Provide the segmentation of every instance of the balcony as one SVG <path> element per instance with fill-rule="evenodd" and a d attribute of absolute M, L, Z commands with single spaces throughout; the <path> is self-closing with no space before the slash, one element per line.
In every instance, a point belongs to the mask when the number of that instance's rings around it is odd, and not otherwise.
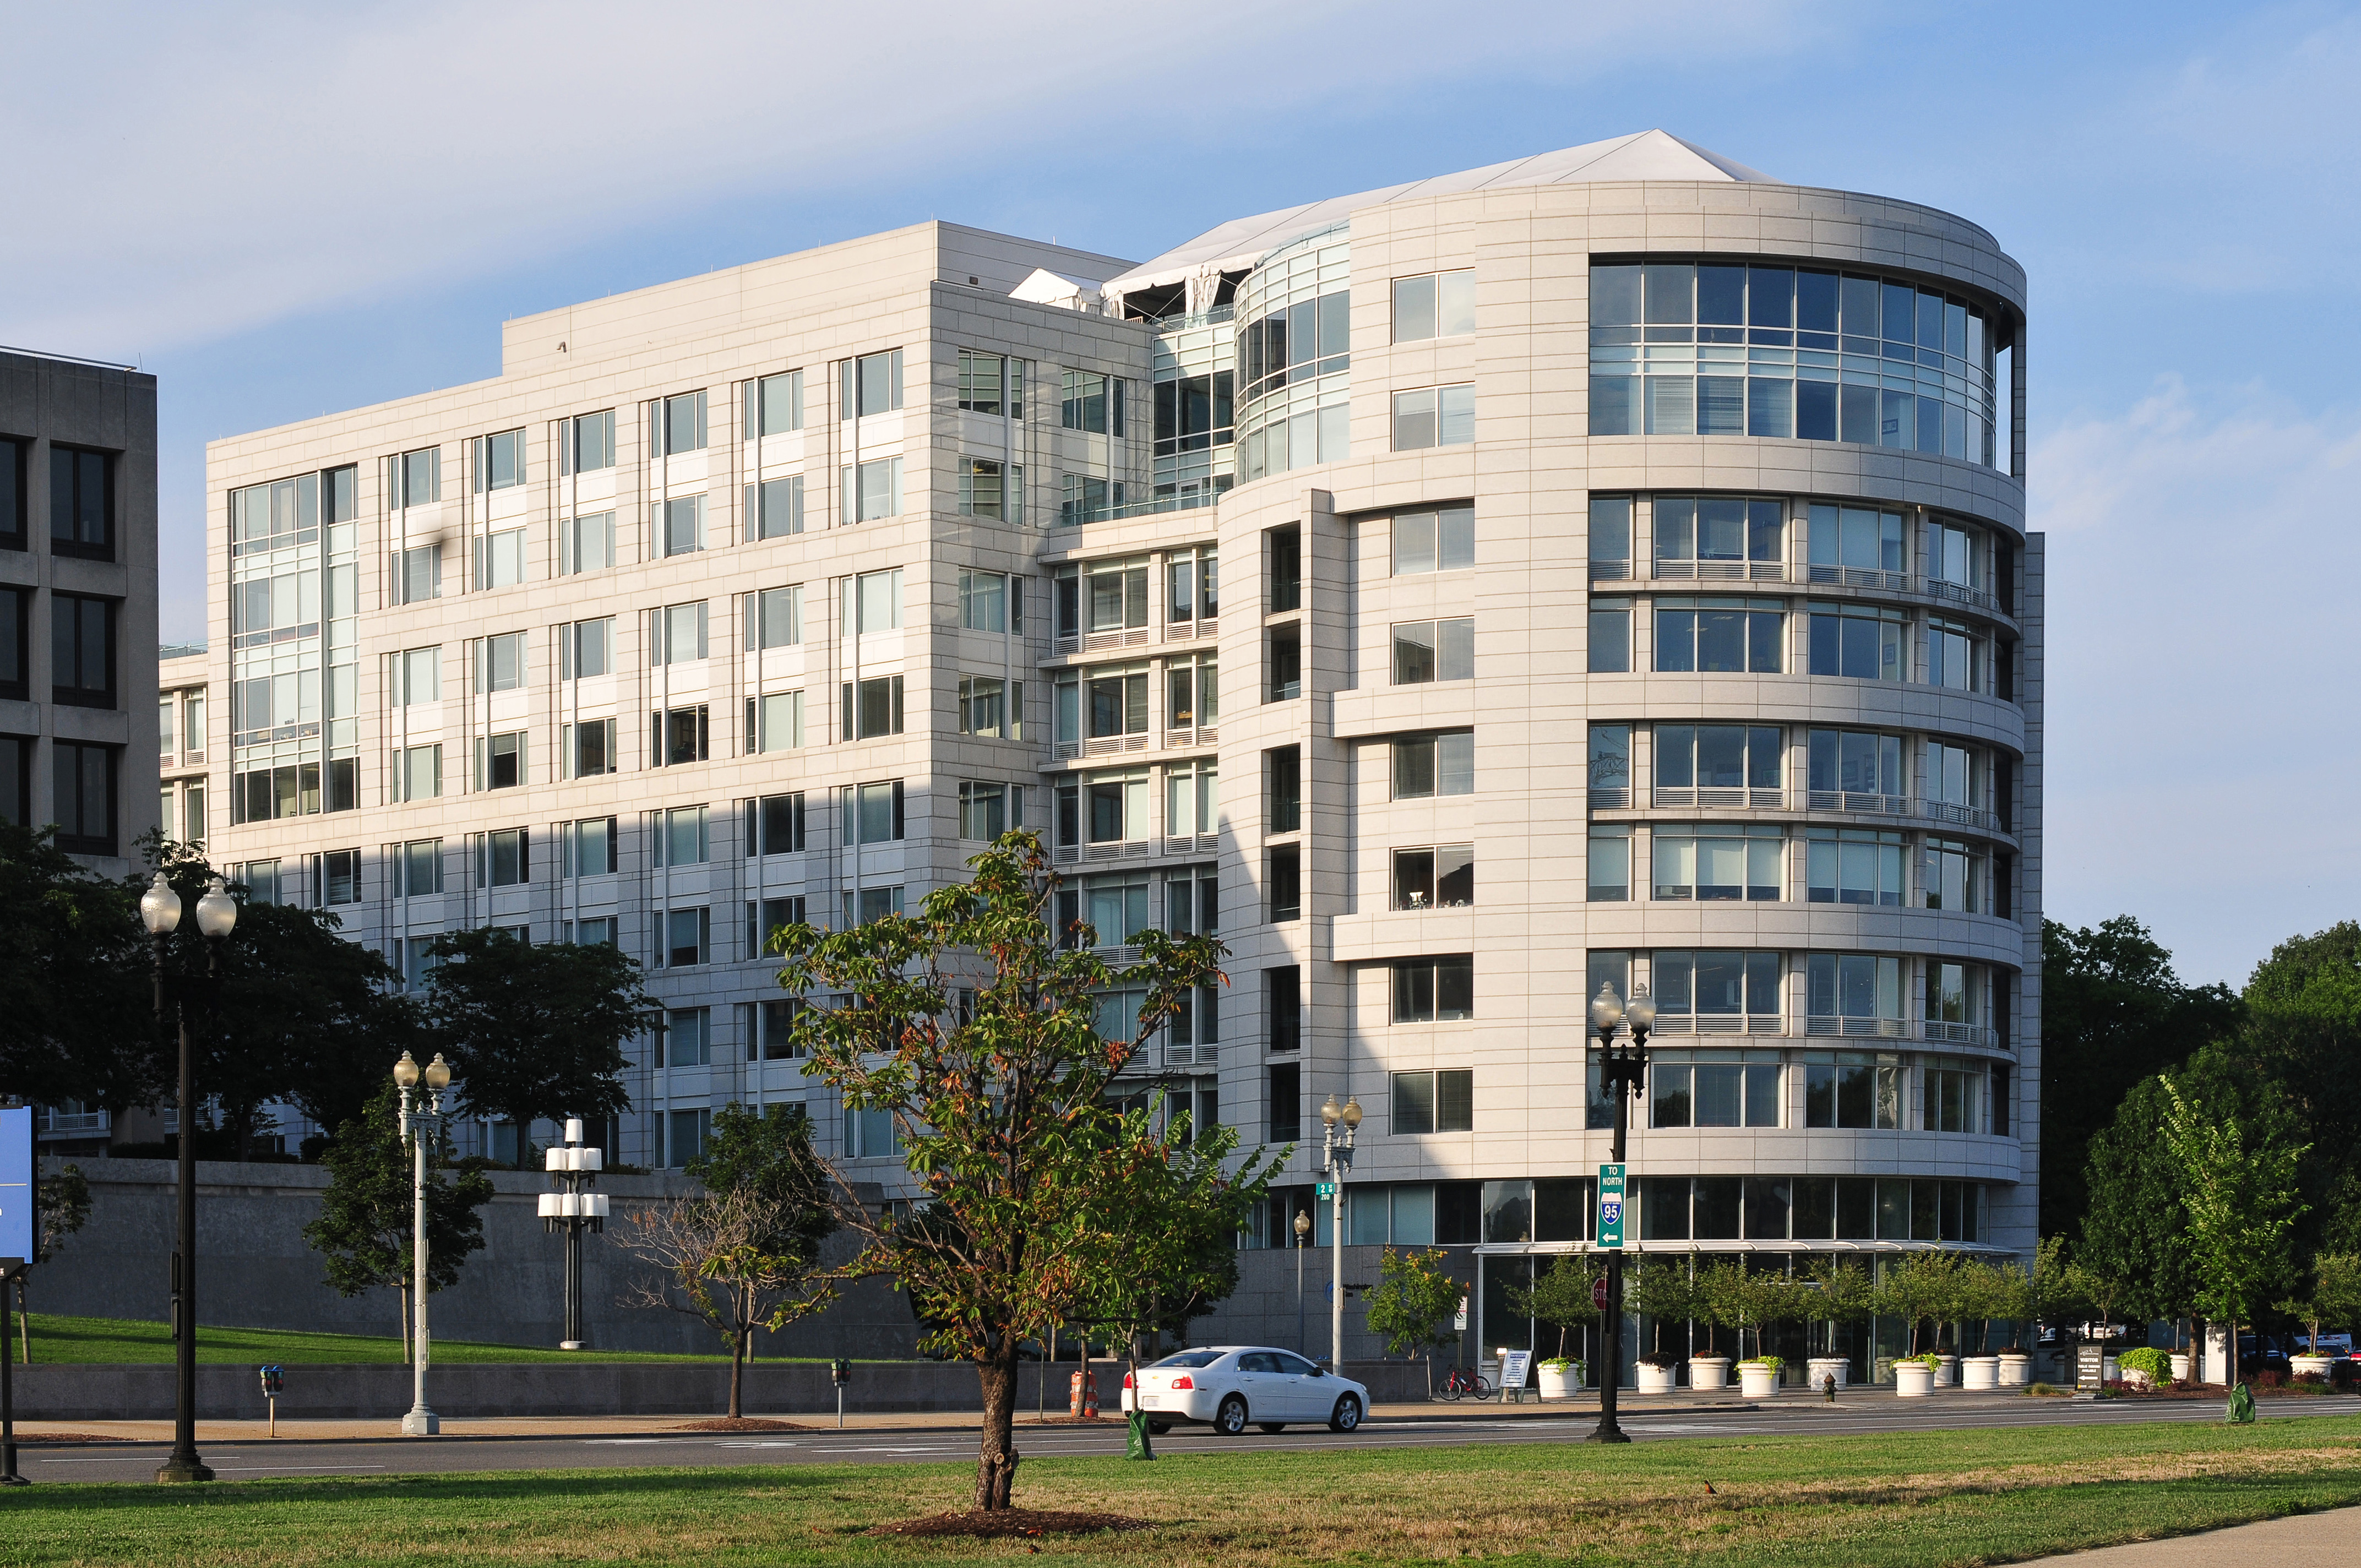
<path fill-rule="evenodd" d="M 1653 1036 L 1784 1036 L 1786 1031 L 1784 1018 L 1776 1015 L 1708 1014 L 1678 1015 L 1659 1013 Z"/>
<path fill-rule="evenodd" d="M 1794 810 L 1916 818 L 1992 834 L 2007 834 L 2010 830 L 1993 812 L 1983 808 L 1871 792 L 1699 786 L 1656 786 L 1646 802 L 1652 808 L 1691 810 Z M 1592 811 L 1620 811 L 1632 808 L 1634 793 L 1627 786 L 1591 786 L 1587 795 Z"/>
<path fill-rule="evenodd" d="M 1154 851 L 1155 839 L 1106 841 L 1082 844 L 1059 844 L 1052 851 L 1053 861 L 1063 864 L 1096 864 L 1148 859 Z"/>
<path fill-rule="evenodd" d="M 1990 1026 L 1963 1023 L 1927 1020 L 1921 1024 L 1922 1037 L 1926 1040 L 1994 1048 L 1998 1046 L 1997 1032 Z"/>
<path fill-rule="evenodd" d="M 1905 572 L 1820 564 L 1795 565 L 1782 561 L 1709 560 L 1655 560 L 1646 578 L 1641 577 L 1632 560 L 1591 560 L 1587 565 L 1591 582 L 1643 583 L 1786 583 L 1863 589 L 1922 598 L 2004 618 L 2010 613 L 1989 590 Z"/>
<path fill-rule="evenodd" d="M 1898 1039 L 1907 1039 L 1913 1035 L 1908 1021 L 1899 1018 L 1817 1014 L 1806 1016 L 1806 1035 Z"/>
<path fill-rule="evenodd" d="M 1061 656 L 1150 645 L 1152 630 L 1144 626 L 1061 635 L 1053 640 L 1052 656 Z"/>
<path fill-rule="evenodd" d="M 86 1111 L 41 1107 L 37 1113 L 37 1134 L 41 1136 L 87 1136 L 108 1133 L 110 1126 L 110 1115 L 105 1110 Z"/>
<path fill-rule="evenodd" d="M 1657 786 L 1652 790 L 1652 804 L 1658 808 L 1672 807 L 1697 809 L 1780 809 L 1786 804 L 1786 792 L 1779 788 Z"/>
<path fill-rule="evenodd" d="M 1219 1046 L 1213 1042 L 1195 1045 L 1167 1043 L 1164 1048 L 1164 1061 L 1167 1068 L 1208 1068 L 1217 1066 L 1219 1061 Z"/>
<path fill-rule="evenodd" d="M 1154 747 L 1155 736 L 1154 731 L 1141 731 L 1124 734 L 1054 742 L 1052 755 L 1059 760 L 1115 755 L 1148 751 Z"/>
<path fill-rule="evenodd" d="M 1164 640 L 1169 642 L 1213 638 L 1218 636 L 1219 625 L 1217 617 L 1207 616 L 1192 620 L 1168 621 L 1164 623 Z"/>

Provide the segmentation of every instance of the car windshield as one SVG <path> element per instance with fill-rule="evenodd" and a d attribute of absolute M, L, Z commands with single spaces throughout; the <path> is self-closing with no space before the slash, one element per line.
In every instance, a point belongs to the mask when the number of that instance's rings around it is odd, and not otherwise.
<path fill-rule="evenodd" d="M 1153 1367 L 1198 1368 L 1207 1366 L 1219 1360 L 1224 1353 L 1214 1350 L 1194 1350 L 1180 1352 L 1152 1364 Z"/>

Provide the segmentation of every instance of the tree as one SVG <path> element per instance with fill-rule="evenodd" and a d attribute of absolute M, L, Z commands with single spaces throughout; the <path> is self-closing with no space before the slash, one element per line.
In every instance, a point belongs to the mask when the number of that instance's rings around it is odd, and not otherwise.
<path fill-rule="evenodd" d="M 2084 1184 L 2088 1146 L 2135 1083 L 2178 1067 L 2193 1047 L 2233 1033 L 2245 1010 L 2224 986 L 2187 987 L 2172 970 L 2171 956 L 2134 916 L 2118 916 L 2092 929 L 2043 922 L 2042 1025 L 2043 1036 L 2040 1228 L 2047 1234 L 2071 1234 L 2090 1207 Z"/>
<path fill-rule="evenodd" d="M 1835 1325 L 1866 1321 L 1874 1316 L 1877 1305 L 1876 1288 L 1869 1272 L 1859 1264 L 1830 1258 L 1823 1258 L 1816 1266 L 1811 1277 L 1818 1291 L 1808 1315 L 1830 1325 L 1827 1353 L 1836 1354 Z"/>
<path fill-rule="evenodd" d="M 115 1111 L 154 1102 L 166 1087 L 159 1068 L 145 947 L 133 899 L 120 883 L 100 878 L 55 847 L 51 828 L 35 831 L 0 821 L 0 1084 L 34 1104 L 59 1105 L 70 1100 Z"/>
<path fill-rule="evenodd" d="M 87 1179 L 77 1164 L 68 1163 L 50 1175 L 40 1179 L 36 1187 L 37 1230 L 33 1262 L 49 1262 L 67 1237 L 80 1231 L 91 1217 L 92 1197 Z M 28 1290 L 29 1269 L 19 1269 L 16 1275 L 20 1340 L 24 1365 L 31 1365 Z M 5 1343 L 0 1342 L 0 1356 L 8 1353 Z"/>
<path fill-rule="evenodd" d="M 2259 1304 L 2284 1288 L 2294 1271 L 2288 1238 L 2304 1207 L 2297 1190 L 2297 1171 L 2305 1150 L 2267 1128 L 2210 1114 L 2211 1107 L 2185 1097 L 2180 1085 L 2167 1083 L 2171 1106 L 2164 1128 L 2173 1155 L 2181 1166 L 2194 1280 L 2193 1304 L 2208 1320 L 2228 1324 L 2231 1360 L 2235 1363 L 2238 1327 Z"/>
<path fill-rule="evenodd" d="M 1698 1308 L 1693 1276 L 1695 1258 L 1672 1258 L 1660 1255 L 1642 1254 L 1627 1267 L 1626 1304 L 1629 1309 L 1652 1320 L 1653 1334 L 1651 1355 L 1663 1356 L 1662 1333 L 1665 1322 L 1686 1323 L 1697 1315 Z"/>
<path fill-rule="evenodd" d="M 2136 1085 L 2124 1098 L 2112 1123 L 2090 1141 L 2086 1181 L 2089 1201 L 2075 1257 L 2083 1280 L 2107 1282 L 2091 1299 L 2122 1306 L 2138 1319 L 2179 1318 L 2185 1312 L 2191 1291 L 2187 1212 L 2181 1193 L 2181 1171 L 2163 1134 L 2171 1102 L 2164 1079 L 2153 1078 Z"/>
<path fill-rule="evenodd" d="M 1879 1291 L 1879 1309 L 1883 1314 L 1902 1318 L 1909 1323 L 1910 1354 L 1918 1354 L 1920 1321 L 1931 1318 L 1939 1324 L 1951 1319 L 1960 1299 L 1959 1260 L 1955 1255 L 1935 1251 L 1906 1253 L 1890 1264 Z"/>
<path fill-rule="evenodd" d="M 1718 1354 L 1718 1328 L 1725 1326 L 1738 1327 L 1741 1322 L 1738 1294 L 1744 1279 L 1738 1260 L 1727 1256 L 1702 1266 L 1692 1254 L 1693 1272 L 1689 1302 L 1692 1320 L 1704 1322 L 1708 1328 L 1708 1354 Z M 1744 1354 L 1741 1332 L 1739 1353 Z"/>
<path fill-rule="evenodd" d="M 1109 1085 L 1201 988 L 1220 981 L 1218 943 L 1147 930 L 1135 938 L 1139 959 L 1118 972 L 1079 926 L 1062 942 L 1051 920 L 1058 883 L 1038 835 L 1012 831 L 973 861 L 974 880 L 931 892 L 916 917 L 886 916 L 830 936 L 799 925 L 778 933 L 782 986 L 807 998 L 796 1036 L 808 1054 L 806 1070 L 836 1089 L 850 1112 L 890 1115 L 928 1209 L 947 1222 L 939 1228 L 907 1227 L 864 1210 L 854 1222 L 868 1242 L 857 1265 L 893 1273 L 910 1292 L 922 1320 L 944 1325 L 925 1336 L 922 1348 L 976 1363 L 984 1408 L 975 1497 L 981 1509 L 1007 1508 L 1016 1464 L 1012 1421 L 1020 1345 L 1039 1324 L 1071 1321 L 1087 1306 L 1102 1214 L 1093 1186 L 1126 1151 L 1121 1116 L 1105 1103 Z"/>
<path fill-rule="evenodd" d="M 1553 1261 L 1550 1267 L 1536 1277 L 1531 1291 L 1510 1286 L 1508 1293 L 1512 1306 L 1520 1312 L 1557 1327 L 1560 1331 L 1559 1357 L 1565 1356 L 1566 1333 L 1575 1325 L 1596 1321 L 1599 1314 L 1591 1291 L 1600 1271 L 1595 1261 L 1587 1255 L 1562 1253 Z"/>
<path fill-rule="evenodd" d="M 535 1119 L 604 1118 L 629 1108 L 622 1041 L 654 1025 L 661 1015 L 643 991 L 638 962 L 610 944 L 530 943 L 486 927 L 445 933 L 428 950 L 443 961 L 430 972 L 427 1014 L 431 1042 L 449 1058 L 471 1108 L 506 1120 L 517 1128 L 517 1169 L 527 1168 L 533 1153 L 529 1132 Z"/>
<path fill-rule="evenodd" d="M 1380 1281 L 1367 1296 L 1366 1327 L 1387 1337 L 1389 1354 L 1405 1356 L 1417 1355 L 1426 1363 L 1429 1392 L 1432 1397 L 1432 1350 L 1456 1344 L 1458 1331 L 1453 1326 L 1465 1288 L 1449 1272 L 1447 1255 L 1440 1251 L 1400 1252 L 1389 1245 L 1380 1255 Z M 1521 1302 L 1518 1309 L 1541 1315 L 1535 1308 Z"/>
<path fill-rule="evenodd" d="M 2361 1315 L 2361 1255 L 2323 1254 L 2313 1258 L 2312 1288 L 2301 1297 L 2279 1302 L 2276 1309 L 2307 1324 L 2309 1349 L 2316 1354 L 2323 1321 L 2351 1321 Z"/>
<path fill-rule="evenodd" d="M 2256 969 L 2244 992 L 2250 1025 L 2240 1037 L 2237 1063 L 2248 1083 L 2268 1082 L 2293 1114 L 2310 1148 L 2300 1169 L 2300 1185 L 2311 1212 L 2296 1231 L 2297 1252 L 2361 1253 L 2361 1084 L 2355 1083 L 2354 1063 L 2361 1050 L 2361 924 L 2346 920 L 2326 930 L 2283 942 Z"/>
<path fill-rule="evenodd" d="M 406 1357 L 410 1354 L 410 1297 L 415 1277 L 413 1245 L 414 1159 L 398 1127 L 399 1091 L 389 1079 L 357 1117 L 341 1126 L 322 1157 L 330 1177 L 319 1218 L 303 1227 L 306 1243 L 323 1255 L 327 1284 L 347 1298 L 381 1287 L 399 1292 Z M 490 1181 L 478 1169 L 449 1170 L 447 1140 L 437 1131 L 422 1132 L 429 1140 L 427 1194 L 428 1289 L 437 1292 L 456 1281 L 467 1255 L 484 1246 L 479 1209 L 493 1196 Z"/>
<path fill-rule="evenodd" d="M 2064 1237 L 2053 1235 L 2040 1239 L 2033 1257 L 2011 1271 L 2009 1313 L 2021 1328 L 2028 1323 L 2035 1328 L 2037 1343 L 2038 1325 L 2082 1304 L 2076 1291 Z"/>

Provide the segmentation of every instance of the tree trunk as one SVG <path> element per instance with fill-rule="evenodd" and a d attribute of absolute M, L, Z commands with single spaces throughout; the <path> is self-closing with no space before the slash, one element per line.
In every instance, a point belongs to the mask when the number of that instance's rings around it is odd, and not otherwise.
<path fill-rule="evenodd" d="M 728 1416 L 733 1420 L 741 1419 L 742 1412 L 742 1371 L 750 1329 L 741 1325 L 732 1333 L 732 1358 L 728 1409 Z"/>
<path fill-rule="evenodd" d="M 1015 1343 L 1011 1341 L 998 1349 L 993 1359 L 978 1364 L 983 1408 L 975 1499 L 977 1508 L 985 1511 L 1009 1508 L 1014 1477 L 1020 1457 L 1014 1444 L 1013 1418 L 1016 1381 Z"/>

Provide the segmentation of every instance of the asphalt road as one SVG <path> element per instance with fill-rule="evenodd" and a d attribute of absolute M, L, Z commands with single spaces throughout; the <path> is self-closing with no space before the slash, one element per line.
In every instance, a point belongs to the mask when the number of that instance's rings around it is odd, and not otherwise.
<path fill-rule="evenodd" d="M 899 1431 L 873 1429 L 764 1434 L 675 1434 L 627 1437 L 390 1439 L 214 1442 L 203 1454 L 221 1478 L 812 1464 L 901 1464 L 968 1460 L 977 1450 L 971 1429 L 914 1428 Z M 2155 1421 L 2220 1421 L 2223 1405 L 2217 1399 L 2158 1405 L 2044 1400 L 1905 1405 L 1887 1395 L 1834 1406 L 1800 1399 L 1760 1407 L 1630 1414 L 1622 1423 L 1637 1442 L 1778 1435 L 1797 1436 L 2065 1425 L 2099 1427 Z M 1314 1427 L 1224 1439 L 1201 1429 L 1180 1428 L 1155 1442 L 1160 1454 L 1175 1456 L 1211 1452 L 1446 1447 L 1477 1444 L 1577 1442 L 1595 1423 L 1596 1416 L 1524 1417 L 1477 1413 L 1373 1420 L 1350 1436 Z M 170 1445 L 143 1443 L 19 1448 L 19 1471 L 35 1482 L 148 1482 Z M 1108 1456 L 1123 1453 L 1123 1427 L 1112 1421 L 1107 1429 L 1018 1429 L 1018 1448 L 1028 1457 Z"/>

